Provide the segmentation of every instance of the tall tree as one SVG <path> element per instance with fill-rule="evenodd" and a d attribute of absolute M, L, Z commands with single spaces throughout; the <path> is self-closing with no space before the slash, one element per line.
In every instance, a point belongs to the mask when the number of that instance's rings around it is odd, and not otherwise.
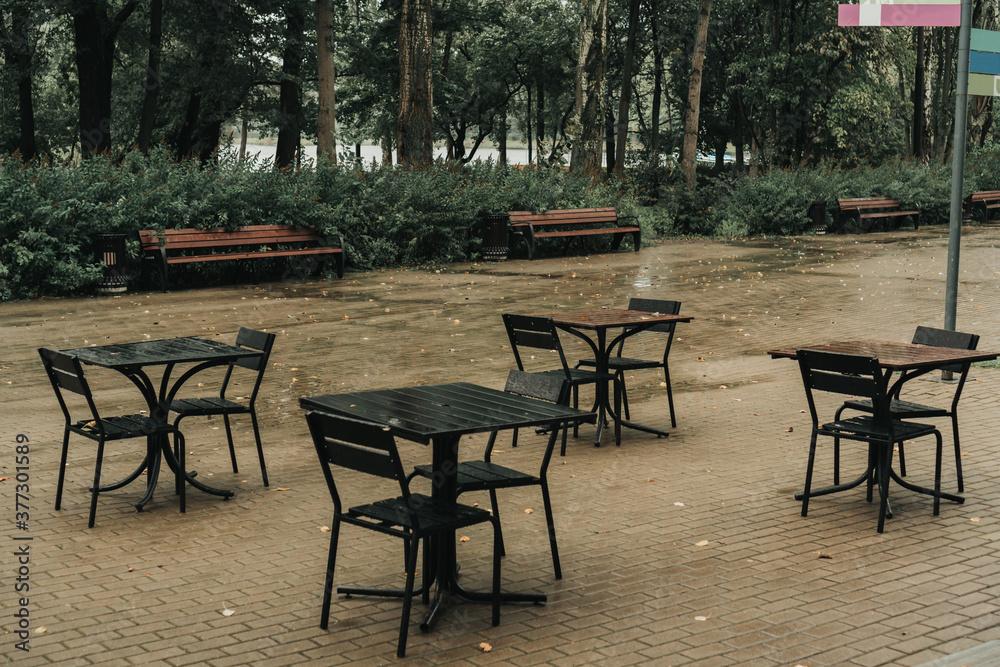
<path fill-rule="evenodd" d="M 32 74 L 31 37 L 32 30 L 30 8 L 27 0 L 17 0 L 11 4 L 11 26 L 8 31 L 5 23 L 6 17 L 0 13 L 0 41 L 3 45 L 4 59 L 15 69 L 18 93 L 19 138 L 18 149 L 21 159 L 27 162 L 33 159 L 37 153 L 35 131 Z"/>
<path fill-rule="evenodd" d="M 681 154 L 682 169 L 685 176 L 687 188 L 693 191 L 696 184 L 696 158 L 700 108 L 700 100 L 702 80 L 702 71 L 704 63 L 711 6 L 711 0 L 701 0 L 695 36 L 694 52 L 689 82 L 688 101 L 685 116 L 684 136 Z"/>
<path fill-rule="evenodd" d="M 279 90 L 279 107 L 280 111 L 275 162 L 276 168 L 286 168 L 292 165 L 299 149 L 301 137 L 301 107 L 302 93 L 299 79 L 302 66 L 304 51 L 303 45 L 306 13 L 306 6 L 301 2 L 294 0 L 285 4 L 285 40 L 282 56 L 282 66 Z"/>
<path fill-rule="evenodd" d="M 604 80 L 607 68 L 607 0 L 581 0 L 581 17 L 579 33 L 579 49 L 576 74 L 576 112 L 578 125 L 573 144 L 570 166 L 571 171 L 580 171 L 597 177 L 601 167 L 601 141 L 603 132 Z"/>
<path fill-rule="evenodd" d="M 335 68 L 333 51 L 334 37 L 334 19 L 332 0 L 316 0 L 318 91 L 319 112 L 318 110 L 317 147 L 318 157 L 324 157 L 332 163 L 336 163 Z"/>
<path fill-rule="evenodd" d="M 619 179 L 623 177 L 628 128 L 629 110 L 632 88 L 632 74 L 639 20 L 639 0 L 629 0 L 629 19 L 625 58 L 623 69 L 621 92 L 619 102 L 619 109 L 617 133 L 617 148 L 615 156 L 615 172 Z"/>
<path fill-rule="evenodd" d="M 128 0 L 112 18 L 107 0 L 73 0 L 70 9 L 73 21 L 79 89 L 79 117 L 81 150 L 84 158 L 93 154 L 109 151 L 112 145 L 111 119 L 112 115 L 112 79 L 118 34 L 124 24 L 139 6 L 139 0 Z"/>
<path fill-rule="evenodd" d="M 141 112 L 137 143 L 140 150 L 144 152 L 149 151 L 158 103 L 158 95 L 160 88 L 160 70 L 162 39 L 163 0 L 152 0 L 150 7 L 149 51 L 143 102 Z"/>
<path fill-rule="evenodd" d="M 432 62 L 433 49 L 432 8 L 431 0 L 402 0 L 398 47 L 400 80 L 397 134 L 397 160 L 399 164 L 410 167 L 428 164 L 433 161 L 433 95 Z"/>

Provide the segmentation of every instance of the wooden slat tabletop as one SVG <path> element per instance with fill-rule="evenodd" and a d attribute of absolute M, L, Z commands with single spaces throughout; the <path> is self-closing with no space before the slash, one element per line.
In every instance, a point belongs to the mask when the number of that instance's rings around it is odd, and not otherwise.
<path fill-rule="evenodd" d="M 536 313 L 535 316 L 550 317 L 556 324 L 584 329 L 592 329 L 634 326 L 641 324 L 656 324 L 674 322 L 688 322 L 695 318 L 689 315 L 669 314 L 661 314 L 623 309 L 598 308 L 592 309 L 563 312 Z"/>
<path fill-rule="evenodd" d="M 999 355 L 991 352 L 937 347 L 908 343 L 872 340 L 859 340 L 797 346 L 793 348 L 774 349 L 766 353 L 775 358 L 788 358 L 795 359 L 797 349 L 806 349 L 878 357 L 881 367 L 895 371 L 899 371 L 938 366 L 951 363 L 960 363 L 993 360 Z"/>
<path fill-rule="evenodd" d="M 300 398 L 300 406 L 305 409 L 342 415 L 387 426 L 398 436 L 428 444 L 433 438 L 546 424 L 554 421 L 594 421 L 596 414 L 508 393 L 465 382 L 314 396 Z"/>

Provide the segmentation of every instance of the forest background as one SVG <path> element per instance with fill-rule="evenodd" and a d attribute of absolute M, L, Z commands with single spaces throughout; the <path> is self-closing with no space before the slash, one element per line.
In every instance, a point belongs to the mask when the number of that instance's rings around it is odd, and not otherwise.
<path fill-rule="evenodd" d="M 482 216 L 510 211 L 610 205 L 641 218 L 646 236 L 798 234 L 812 230 L 811 204 L 824 201 L 833 224 L 837 197 L 890 196 L 922 207 L 921 224 L 948 223 L 958 28 L 840 28 L 834 0 L 114 0 L 0 0 L 0 300 L 79 292 L 100 281 L 102 268 L 93 248 L 97 233 L 125 233 L 134 256 L 138 229 L 285 223 L 345 236 L 351 269 L 478 259 L 482 250 Z M 1000 189 L 993 97 L 970 97 L 965 190 Z M 973 28 L 998 29 L 999 0 L 974 0 Z M 245 156 L 247 143 L 258 137 L 277 141 L 273 162 Z M 507 165 L 508 145 L 526 148 L 529 165 Z M 360 144 L 380 145 L 382 160 L 362 161 Z M 497 162 L 476 160 L 484 146 L 496 147 Z M 317 162 L 303 159 L 303 146 L 315 143 Z M 715 156 L 711 164 L 697 164 L 698 153 Z"/>

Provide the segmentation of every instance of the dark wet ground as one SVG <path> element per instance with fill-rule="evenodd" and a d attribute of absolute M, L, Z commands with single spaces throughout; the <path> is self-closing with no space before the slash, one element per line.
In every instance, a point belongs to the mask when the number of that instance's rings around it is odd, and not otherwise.
<path fill-rule="evenodd" d="M 624 253 L 347 274 L 344 280 L 309 280 L 0 304 L 0 381 L 5 442 L 29 433 L 39 455 L 32 492 L 40 509 L 37 615 L 48 631 L 35 639 L 32 664 L 261 664 L 390 662 L 398 606 L 380 604 L 378 639 L 318 631 L 316 624 L 324 540 L 313 534 L 330 502 L 315 472 L 298 399 L 302 395 L 460 380 L 501 387 L 513 362 L 499 314 L 625 305 L 631 296 L 679 300 L 693 321 L 679 326 L 670 362 L 679 424 L 667 441 L 627 431 L 621 448 L 592 448 L 582 438 L 561 465 L 593 486 L 573 489 L 565 474 L 556 497 L 564 512 L 560 537 L 567 576 L 555 586 L 546 575 L 544 549 L 521 560 L 511 554 L 506 572 L 555 595 L 547 607 L 505 611 L 504 622 L 493 636 L 477 612 L 461 628 L 475 627 L 471 643 L 457 631 L 411 638 L 412 661 L 421 664 L 597 664 L 917 664 L 999 636 L 995 617 L 1000 565 L 961 564 L 996 552 L 1000 492 L 989 490 L 1000 471 L 1000 448 L 988 428 L 996 416 L 994 370 L 979 370 L 970 391 L 969 440 L 980 453 L 970 464 L 970 508 L 944 507 L 938 519 L 923 505 L 889 524 L 885 537 L 876 537 L 873 518 L 863 501 L 842 521 L 832 500 L 803 520 L 788 497 L 800 483 L 805 450 L 802 393 L 793 364 L 767 358 L 767 349 L 841 339 L 909 340 L 915 325 L 943 325 L 947 229 L 936 227 L 882 234 L 725 242 L 681 240 Z M 60 421 L 35 349 L 43 345 L 63 348 L 185 335 L 217 336 L 230 342 L 241 325 L 279 334 L 259 402 L 273 486 L 261 488 L 249 449 L 240 475 L 227 473 L 218 426 L 191 427 L 192 459 L 238 488 L 229 504 L 189 493 L 189 513 L 180 517 L 167 494 L 136 516 L 128 489 L 101 497 L 96 529 L 85 529 L 85 478 L 92 459 L 79 447 L 64 511 L 51 511 Z M 957 328 L 981 334 L 980 349 L 1000 349 L 1000 227 L 968 228 L 962 249 Z M 955 604 L 949 624 L 912 616 L 933 602 L 908 598 L 895 609 L 881 608 L 869 577 L 886 558 L 902 571 L 923 570 L 913 541 L 935 544 L 935 556 L 952 578 L 930 592 L 936 605 L 962 582 L 981 581 L 974 597 Z M 639 374 L 629 378 L 630 397 L 641 420 L 664 425 L 662 377 Z M 94 369 L 90 379 L 124 413 L 135 400 L 114 375 Z M 175 564 L 175 576 L 137 590 L 124 568 Z M 348 627 L 362 627 L 369 601 L 351 601 L 334 613 Z M 819 548 L 838 551 L 818 583 L 807 576 Z M 222 601 L 241 606 L 229 636 L 217 631 Z M 864 610 L 821 621 L 820 597 L 830 605 L 862 605 Z M 690 545 L 714 531 L 723 538 L 717 555 L 691 551 Z M 794 620 L 783 609 L 807 608 L 817 624 L 775 631 Z M 974 544 L 959 538 L 973 512 L 984 519 Z M 147 614 L 156 621 L 154 649 L 136 634 Z M 660 355 L 660 342 L 638 340 L 633 352 Z M 487 635 L 499 650 L 488 658 L 473 647 Z M 88 615 L 112 630 L 94 635 L 80 619 Z M 254 558 L 288 574 L 258 576 Z M 689 519 L 674 519 L 680 497 L 693 509 Z M 566 338 L 570 358 L 586 355 L 584 345 Z M 113 583 L 92 583 L 89 572 L 113 575 Z M 5 481 L 4 510 L 12 513 L 11 484 Z M 737 595 L 728 582 L 755 580 Z M 356 555 L 350 573 L 373 565 Z M 11 456 L 0 462 L 0 476 L 9 475 Z M 948 391 L 938 383 L 923 383 L 927 392 Z M 588 609 L 601 621 L 598 627 L 586 623 Z M 5 614 L 14 594 L 0 593 Z M 593 523 L 568 509 L 601 516 Z M 914 628 L 906 638 L 896 631 L 908 623 Z M 715 625 L 689 620 L 709 614 Z M 943 618 L 935 606 L 926 618 Z"/>

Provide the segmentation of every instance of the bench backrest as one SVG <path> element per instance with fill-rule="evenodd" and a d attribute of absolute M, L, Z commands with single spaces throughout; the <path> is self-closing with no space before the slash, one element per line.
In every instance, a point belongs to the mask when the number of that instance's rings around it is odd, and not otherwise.
<path fill-rule="evenodd" d="M 511 224 L 516 225 L 530 224 L 534 226 L 539 226 L 565 224 L 617 224 L 618 218 L 614 207 L 602 207 L 604 208 L 582 209 L 552 210 L 544 213 L 534 213 L 530 211 L 512 211 L 508 213 Z"/>
<path fill-rule="evenodd" d="M 895 208 L 900 206 L 899 200 L 888 198 L 848 198 L 846 199 L 838 199 L 838 205 L 841 210 L 848 209 L 872 209 Z"/>
<path fill-rule="evenodd" d="M 175 249 L 189 249 L 223 247 L 230 247 L 240 245 L 262 245 L 284 243 L 319 242 L 319 235 L 315 229 L 305 228 L 293 228 L 286 225 L 258 225 L 243 227 L 235 231 L 228 231 L 223 228 L 204 229 L 191 229 L 143 230 L 139 232 L 141 244 L 143 250 L 165 246 Z"/>
<path fill-rule="evenodd" d="M 981 191 L 973 193 L 970 197 L 972 202 L 983 201 L 993 201 L 1000 200 L 1000 191 Z"/>

